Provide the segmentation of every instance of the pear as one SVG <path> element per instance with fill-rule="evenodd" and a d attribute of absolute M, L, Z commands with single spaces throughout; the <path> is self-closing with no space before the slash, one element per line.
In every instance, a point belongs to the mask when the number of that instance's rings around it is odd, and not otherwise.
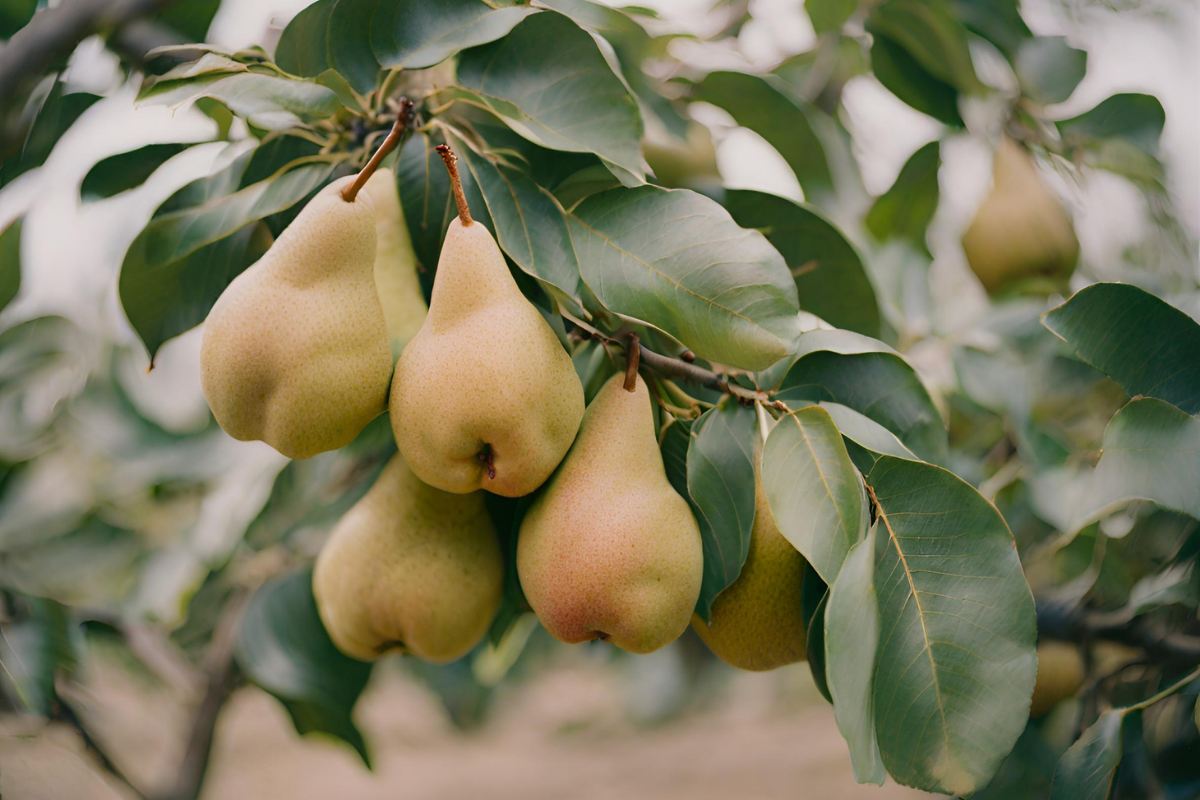
<path fill-rule="evenodd" d="M 993 186 L 961 240 L 971 268 L 990 294 L 1006 289 L 1044 291 L 1061 288 L 1074 270 L 1079 252 L 1079 244 L 1067 212 L 1057 198 L 1042 182 L 1029 155 L 1020 145 L 1005 136 L 996 151 L 993 169 Z"/>
<path fill-rule="evenodd" d="M 263 440 L 288 457 L 304 458 L 349 444 L 368 422 L 385 410 L 392 363 L 385 321 L 373 278 L 376 250 L 376 211 L 371 197 L 362 193 L 349 202 L 341 194 L 356 178 L 349 176 L 329 184 L 312 199 L 260 260 L 234 279 L 217 300 L 206 320 L 201 349 L 201 381 L 204 394 L 220 426 L 237 440 Z"/>
<path fill-rule="evenodd" d="M 584 411 L 583 391 L 571 360 L 545 319 L 519 290 L 493 237 L 483 225 L 471 219 L 451 152 L 443 155 L 451 174 L 460 216 L 450 224 L 442 246 L 427 319 L 398 360 L 390 400 L 391 421 L 397 443 L 418 478 L 448 492 L 465 493 L 481 488 L 510 498 L 525 495 L 539 487 L 559 464 L 574 438 Z"/>
<path fill-rule="evenodd" d="M 601 638 L 633 653 L 649 653 L 675 640 L 686 629 L 701 589 L 703 556 L 699 527 L 686 500 L 677 494 L 667 479 L 656 438 L 650 397 L 645 383 L 638 377 L 632 393 L 624 388 L 625 375 L 615 375 L 605 384 L 587 409 L 577 440 L 550 482 L 532 503 L 518 531 L 517 572 L 529 604 L 546 629 L 558 640 L 574 643 Z"/>
<path fill-rule="evenodd" d="M 755 514 L 747 558 L 737 579 L 715 598 L 711 611 L 711 623 L 707 624 L 697 614 L 692 621 L 692 627 L 713 653 L 732 666 L 749 671 L 764 671 L 806 659 L 806 626 L 802 609 L 801 588 L 806 562 L 802 555 L 782 536 L 772 516 L 756 463 Z"/>
<path fill-rule="evenodd" d="M 374 277 L 384 316 L 394 360 L 398 358 L 407 343 L 416 335 L 427 315 L 427 307 L 416 271 L 416 258 L 400 203 L 395 175 L 391 169 L 378 169 L 364 185 L 364 191 L 372 197 L 376 212 L 377 247 L 374 271 Z"/>
<path fill-rule="evenodd" d="M 320 616 L 334 644 L 348 656 L 369 661 L 394 648 L 433 662 L 448 663 L 467 653 L 483 638 L 500 605 L 503 589 L 503 556 L 480 492 L 464 496 L 442 492 L 419 481 L 400 454 L 394 455 L 372 487 L 337 524 L 316 561 L 312 587 Z"/>
<path fill-rule="evenodd" d="M 1060 641 L 1048 640 L 1039 644 L 1037 649 L 1038 667 L 1031 703 L 1030 717 L 1038 718 L 1046 714 L 1060 701 L 1075 694 L 1082 685 L 1085 677 L 1085 666 L 1078 648 L 1074 645 Z"/>
<path fill-rule="evenodd" d="M 659 183 L 663 186 L 689 188 L 699 190 L 719 186 L 721 181 L 713 138 L 709 128 L 701 123 L 693 121 L 688 124 L 686 139 L 682 142 L 672 137 L 659 126 L 648 130 L 642 141 L 643 154 Z"/>

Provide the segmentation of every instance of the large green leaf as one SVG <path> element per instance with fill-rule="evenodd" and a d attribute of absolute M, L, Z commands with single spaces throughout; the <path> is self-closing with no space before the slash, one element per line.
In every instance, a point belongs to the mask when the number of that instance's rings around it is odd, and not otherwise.
<path fill-rule="evenodd" d="M 644 183 L 640 150 L 642 123 L 638 107 L 622 80 L 615 73 L 591 36 L 562 14 L 547 11 L 527 16 L 502 40 L 462 52 L 458 66 L 459 88 L 445 94 L 492 111 L 516 132 L 536 143 L 554 150 L 596 153 L 626 186 Z"/>
<path fill-rule="evenodd" d="M 936 79 L 951 85 L 964 92 L 972 92 L 980 87 L 969 51 L 967 30 L 957 17 L 949 0 L 888 0 L 873 8 L 867 20 L 867 30 L 875 36 L 885 38 L 903 48 L 922 68 Z"/>
<path fill-rule="evenodd" d="M 1126 284 L 1100 283 L 1081 289 L 1066 302 L 1042 316 L 1044 325 L 1065 341 L 1078 358 L 1111 377 L 1131 396 L 1144 395 L 1164 399 L 1192 415 L 1200 412 L 1200 324 L 1181 311 L 1140 288 Z"/>
<path fill-rule="evenodd" d="M 1055 123 L 1067 144 L 1085 144 L 1098 139 L 1122 139 L 1151 154 L 1157 151 L 1160 137 L 1165 123 L 1165 112 L 1160 101 L 1152 95 L 1125 93 L 1109 97 L 1090 110 L 1074 117 Z"/>
<path fill-rule="evenodd" d="M 890 238 L 896 238 L 909 242 L 922 252 L 927 253 L 926 232 L 937 208 L 939 199 L 938 171 L 940 164 L 940 142 L 934 141 L 922 146 L 906 161 L 893 185 L 875 201 L 865 220 L 866 226 L 877 240 L 884 241 Z"/>
<path fill-rule="evenodd" d="M 417 132 L 403 145 L 396 166 L 399 193 L 406 223 L 409 230 L 423 285 L 430 286 L 435 273 L 443 239 L 450 223 L 457 217 L 457 210 L 445 166 L 434 147 L 442 141 L 435 141 L 427 132 Z M 487 215 L 487 205 L 483 202 L 469 169 L 461 169 L 460 174 L 465 192 L 473 214 L 483 220 Z"/>
<path fill-rule="evenodd" d="M 1078 530 L 1135 500 L 1149 500 L 1162 507 L 1200 518 L 1200 420 L 1161 400 L 1145 398 L 1129 403 L 1114 416 L 1104 434 L 1102 455 L 1073 516 L 1072 530 Z"/>
<path fill-rule="evenodd" d="M 381 67 L 371 47 L 371 23 L 382 0 L 336 0 L 329 14 L 327 29 L 327 58 L 329 66 L 342 75 L 353 88 L 362 94 L 369 94 L 377 88 Z"/>
<path fill-rule="evenodd" d="M 321 732 L 337 737 L 350 744 L 369 766 L 366 743 L 352 720 L 351 712 L 370 675 L 372 665 L 351 659 L 338 651 L 323 627 L 312 592 L 311 570 L 303 570 L 269 581 L 257 590 L 247 606 L 239 629 L 235 649 L 236 660 L 249 679 L 284 703 L 299 734 Z"/>
<path fill-rule="evenodd" d="M 738 578 L 748 553 L 755 512 L 755 484 L 753 451 L 756 423 L 754 412 L 730 401 L 706 412 L 691 428 L 692 435 L 687 453 L 687 489 L 701 531 L 704 554 L 703 582 L 696 610 L 707 621 L 715 597 Z"/>
<path fill-rule="evenodd" d="M 156 217 L 139 233 L 127 251 L 122 266 L 119 289 L 122 306 L 153 360 L 158 347 L 166 340 L 200 323 L 226 286 L 265 251 L 271 239 L 260 226 L 251 224 L 291 207 L 326 183 L 336 166 L 324 163 L 302 166 L 272 180 L 262 181 L 204 204 Z"/>
<path fill-rule="evenodd" d="M 861 478 L 851 461 L 839 432 L 828 412 L 816 405 L 798 410 L 781 418 L 771 432 L 764 446 L 762 460 L 762 481 L 773 517 L 781 533 L 807 560 L 828 585 L 834 582 L 850 549 L 864 537 L 868 521 L 866 499 Z"/>
<path fill-rule="evenodd" d="M 80 192 L 81 198 L 85 201 L 107 198 L 140 185 L 159 167 L 168 160 L 192 145 L 184 143 L 162 143 L 149 145 L 102 159 L 91 168 L 82 180 Z"/>
<path fill-rule="evenodd" d="M 22 219 L 18 218 L 9 225 L 0 235 L 0 311 L 12 301 L 19 291 L 21 279 L 21 268 L 20 247 L 22 223 Z"/>
<path fill-rule="evenodd" d="M 883 36 L 876 36 L 873 40 L 870 53 L 874 75 L 890 91 L 898 98 L 913 108 L 951 126 L 961 128 L 965 126 L 958 109 L 958 90 L 952 85 L 936 78 L 928 72 L 900 45 Z"/>
<path fill-rule="evenodd" d="M 138 95 L 138 103 L 164 105 L 176 108 L 206 97 L 220 102 L 255 127 L 266 130 L 283 130 L 330 117 L 343 107 L 335 91 L 315 83 L 248 71 L 232 71 L 232 67 L 177 78 L 170 73 L 147 81 Z"/>
<path fill-rule="evenodd" d="M 317 0 L 299 12 L 282 31 L 275 52 L 275 60 L 279 67 L 293 74 L 305 77 L 314 77 L 331 68 L 328 56 L 328 30 L 331 13 L 337 0 Z"/>
<path fill-rule="evenodd" d="M 852 769 L 857 782 L 882 785 L 885 775 L 875 731 L 872 687 L 878 641 L 879 618 L 874 585 L 874 559 L 876 530 L 872 529 L 863 540 L 855 544 L 848 552 L 835 583 L 831 586 L 825 612 L 825 643 L 827 684 L 833 703 L 836 722 L 849 747 Z"/>
<path fill-rule="evenodd" d="M 1051 786 L 1050 800 L 1107 800 L 1123 750 L 1122 726 L 1127 712 L 1123 709 L 1112 709 L 1102 714 L 1064 754 L 1055 769 Z"/>
<path fill-rule="evenodd" d="M 64 83 L 58 80 L 51 88 L 38 109 L 19 153 L 7 159 L 0 167 L 0 188 L 28 170 L 39 167 L 46 161 L 57 142 L 84 112 L 101 98 L 97 95 L 86 93 L 64 94 Z"/>
<path fill-rule="evenodd" d="M 371 46 L 378 61 L 385 67 L 424 68 L 433 66 L 461 50 L 495 41 L 505 36 L 535 10 L 524 6 L 494 8 L 481 0 L 443 0 L 433 3 L 422 0 L 399 0 L 378 3 L 371 24 Z"/>
<path fill-rule="evenodd" d="M 1024 40 L 1017 51 L 1014 60 L 1014 69 L 1024 93 L 1039 103 L 1048 104 L 1059 103 L 1067 100 L 1086 73 L 1087 52 L 1068 46 L 1064 37 L 1047 37 L 1039 36 Z"/>
<path fill-rule="evenodd" d="M 838 327 L 875 337 L 880 334 L 880 315 L 875 292 L 858 251 L 827 218 L 813 207 L 766 193 L 746 190 L 727 190 L 723 203 L 739 226 L 760 230 L 784 258 L 796 284 L 801 307 Z"/>
<path fill-rule="evenodd" d="M 725 210 L 714 201 L 690 191 L 646 186 L 635 189 L 618 188 L 592 195 L 574 209 L 569 224 L 584 283 L 606 308 L 625 317 L 645 322 L 673 336 L 706 360 L 746 369 L 762 369 L 789 353 L 798 330 L 796 287 L 780 255 L 759 232 L 740 229 Z"/>
<path fill-rule="evenodd" d="M 929 791 L 968 795 L 986 786 L 1024 729 L 1036 673 L 1036 618 L 1033 597 L 1023 575 L 1013 539 L 1001 514 L 972 487 L 943 468 L 883 455 L 867 478 L 878 506 L 875 576 L 880 634 L 874 690 L 876 730 L 884 765 L 897 782 Z"/>

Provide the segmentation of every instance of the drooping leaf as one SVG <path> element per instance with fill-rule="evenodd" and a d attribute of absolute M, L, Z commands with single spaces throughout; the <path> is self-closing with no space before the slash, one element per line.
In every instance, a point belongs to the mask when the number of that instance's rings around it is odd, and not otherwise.
<path fill-rule="evenodd" d="M 906 161 L 893 185 L 875 201 L 865 220 L 865 224 L 875 238 L 881 242 L 894 237 L 909 242 L 922 252 L 927 253 L 926 232 L 937 208 L 939 197 L 938 171 L 940 164 L 940 142 L 935 141 L 922 146 Z"/>
<path fill-rule="evenodd" d="M 707 412 L 691 428 L 695 433 L 687 452 L 687 489 L 701 531 L 704 554 L 703 582 L 696 610 L 705 620 L 709 619 L 712 604 L 716 597 L 738 577 L 748 552 L 755 511 L 754 461 L 752 451 L 756 425 L 754 412 L 730 401 Z"/>
<path fill-rule="evenodd" d="M 880 317 L 875 292 L 858 251 L 827 218 L 813 207 L 762 192 L 743 190 L 725 190 L 723 203 L 739 226 L 760 230 L 784 258 L 796 284 L 801 308 L 818 316 L 833 325 L 870 336 L 879 337 Z"/>
<path fill-rule="evenodd" d="M 84 177 L 80 189 L 81 198 L 86 201 L 108 198 L 144 183 L 163 163 L 192 145 L 182 143 L 164 143 L 149 145 L 105 158 L 95 164 Z"/>
<path fill-rule="evenodd" d="M 1060 103 L 1068 99 L 1086 73 L 1087 53 L 1069 46 L 1064 37 L 1047 37 L 1039 36 L 1024 40 L 1016 52 L 1014 63 L 1014 69 L 1024 93 L 1029 97 L 1042 104 Z"/>
<path fill-rule="evenodd" d="M 369 767 L 370 763 L 365 741 L 352 719 L 351 712 L 370 675 L 372 665 L 351 659 L 338 651 L 323 627 L 312 592 L 312 570 L 301 570 L 267 582 L 257 590 L 245 609 L 236 640 L 235 655 L 238 664 L 249 679 L 283 703 L 300 735 L 319 731 L 339 738 L 351 745 Z"/>
<path fill-rule="evenodd" d="M 604 307 L 620 315 L 652 325 L 684 343 L 704 359 L 747 369 L 761 369 L 785 356 L 798 330 L 796 288 L 780 255 L 760 233 L 740 229 L 725 210 L 710 199 L 690 191 L 646 186 L 635 189 L 618 188 L 592 195 L 578 205 L 568 221 L 584 282 Z"/>
<path fill-rule="evenodd" d="M 15 298 L 19 290 L 21 279 L 21 268 L 20 247 L 22 223 L 22 219 L 18 218 L 0 233 L 0 312 Z"/>
<path fill-rule="evenodd" d="M 177 108 L 205 97 L 221 102 L 252 125 L 263 130 L 283 130 L 330 117 L 343 107 L 337 95 L 330 89 L 312 82 L 291 79 L 255 72 L 214 71 L 194 77 L 170 78 L 171 73 L 146 83 L 138 95 L 138 103 L 164 105 Z"/>
<path fill-rule="evenodd" d="M 1129 403 L 1112 418 L 1104 434 L 1102 455 L 1073 516 L 1071 530 L 1076 531 L 1135 500 L 1149 500 L 1162 507 L 1200 519 L 1200 427 L 1200 419 L 1185 413 L 1173 405 L 1154 398 L 1145 398 Z"/>
<path fill-rule="evenodd" d="M 782 417 L 771 432 L 764 447 L 762 459 L 763 486 L 774 518 L 781 533 L 806 559 L 829 585 L 835 581 L 848 551 L 865 535 L 867 523 L 866 499 L 860 476 L 852 464 L 841 436 L 828 413 L 820 407 L 809 406 Z"/>
<path fill-rule="evenodd" d="M 1074 117 L 1055 123 L 1067 144 L 1087 144 L 1090 140 L 1109 139 L 1123 139 L 1152 155 L 1157 152 L 1159 141 L 1165 122 L 1165 112 L 1160 101 L 1152 95 L 1129 93 L 1122 93 L 1109 97 L 1090 110 Z"/>
<path fill-rule="evenodd" d="M 1023 574 L 1011 533 L 1000 514 L 974 488 L 943 468 L 883 455 L 867 478 L 877 504 L 875 584 L 878 602 L 880 635 L 874 690 L 874 708 L 878 741 L 886 771 L 900 783 L 929 791 L 968 795 L 987 785 L 1025 726 L 1036 672 L 1036 617 L 1033 598 Z"/>
<path fill-rule="evenodd" d="M 328 56 L 328 30 L 331 13 L 337 0 L 316 0 L 297 14 L 282 31 L 275 52 L 275 61 L 281 69 L 301 77 L 314 77 L 331 68 Z"/>
<path fill-rule="evenodd" d="M 966 127 L 957 108 L 958 92 L 953 85 L 936 78 L 928 72 L 902 47 L 884 36 L 876 36 L 873 40 L 870 53 L 874 75 L 895 96 L 913 108 L 953 127 L 959 128 Z"/>
<path fill-rule="evenodd" d="M 417 0 L 401 0 L 397 2 L 378 3 L 371 24 L 371 46 L 379 63 L 388 68 L 399 67 L 414 69 L 431 67 L 462 50 L 496 41 L 506 35 L 519 23 L 536 10 L 522 5 L 495 8 L 479 0 L 442 0 L 436 4 Z"/>
<path fill-rule="evenodd" d="M 598 154 L 622 182 L 631 186 L 644 183 L 640 151 L 642 124 L 637 104 L 599 49 L 594 39 L 568 18 L 555 12 L 545 11 L 525 17 L 504 39 L 462 52 L 458 66 L 458 79 L 462 88 L 446 92 L 447 96 L 475 104 L 496 114 L 518 134 L 549 149 Z"/>
<path fill-rule="evenodd" d="M 1107 800 L 1117 768 L 1122 756 L 1122 727 L 1127 712 L 1123 709 L 1112 709 L 1102 714 L 1064 754 L 1055 769 L 1051 787 L 1050 800 Z"/>
<path fill-rule="evenodd" d="M 59 140 L 82 114 L 101 98 L 97 95 L 86 93 L 64 93 L 64 83 L 60 81 L 54 83 L 38 110 L 26 135 L 20 152 L 5 161 L 0 167 L 0 187 L 4 186 L 21 174 L 31 169 L 42 166 Z"/>
<path fill-rule="evenodd" d="M 849 746 L 852 769 L 857 782 L 882 785 L 885 773 L 876 739 L 872 689 L 879 625 L 874 579 L 875 530 L 871 529 L 865 538 L 851 547 L 830 593 L 825 612 L 825 644 L 827 681 L 839 730 Z"/>
<path fill-rule="evenodd" d="M 1131 396 L 1142 395 L 1164 399 L 1192 415 L 1200 412 L 1200 323 L 1152 294 L 1132 285 L 1101 282 L 1082 289 L 1062 305 L 1043 315 L 1043 324 L 1066 342 L 1078 358 L 1112 378 Z"/>

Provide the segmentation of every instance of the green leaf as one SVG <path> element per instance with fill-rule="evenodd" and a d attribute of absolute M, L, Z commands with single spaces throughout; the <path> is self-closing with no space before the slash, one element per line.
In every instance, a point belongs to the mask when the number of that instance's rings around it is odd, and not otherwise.
<path fill-rule="evenodd" d="M 723 203 L 739 226 L 760 230 L 784 258 L 796 284 L 801 307 L 837 327 L 876 337 L 880 335 L 880 315 L 875 292 L 858 251 L 827 218 L 813 207 L 762 192 L 743 190 L 725 190 Z"/>
<path fill-rule="evenodd" d="M 331 13 L 337 0 L 317 0 L 299 12 L 282 31 L 275 52 L 275 61 L 282 70 L 304 77 L 314 77 L 331 68 L 328 56 L 328 31 Z"/>
<path fill-rule="evenodd" d="M 806 624 L 806 658 L 817 689 L 826 700 L 832 704 L 833 700 L 828 681 L 827 651 L 825 644 L 827 607 L 830 594 L 827 586 L 820 596 L 814 612 Z M 808 575 L 813 573 L 806 573 L 806 584 Z"/>
<path fill-rule="evenodd" d="M 968 45 L 967 29 L 957 18 L 949 0 L 888 0 L 873 9 L 867 19 L 866 28 L 873 36 L 886 38 L 903 49 L 931 76 L 964 92 L 975 92 L 980 86 L 974 70 Z"/>
<path fill-rule="evenodd" d="M 913 108 L 953 127 L 960 128 L 966 127 L 957 108 L 958 93 L 954 86 L 936 78 L 928 72 L 902 47 L 883 36 L 875 36 L 870 51 L 873 72 L 878 80 L 898 98 Z"/>
<path fill-rule="evenodd" d="M 330 117 L 342 108 L 342 103 L 331 89 L 314 83 L 253 72 L 239 72 L 231 74 L 217 72 L 176 80 L 164 80 L 165 76 L 144 86 L 138 97 L 139 103 L 160 104 L 177 108 L 204 97 L 219 101 L 256 128 L 267 130 L 283 130 Z"/>
<path fill-rule="evenodd" d="M 1051 787 L 1050 800 L 1107 800 L 1117 768 L 1122 756 L 1122 729 L 1126 711 L 1122 709 L 1112 709 L 1102 714 L 1064 754 L 1055 769 Z"/>
<path fill-rule="evenodd" d="M 1073 516 L 1072 531 L 1076 531 L 1135 500 L 1148 500 L 1162 507 L 1200 519 L 1200 427 L 1200 418 L 1188 415 L 1171 404 L 1152 398 L 1131 401 L 1112 418 L 1104 434 L 1102 455 Z"/>
<path fill-rule="evenodd" d="M 1164 399 L 1192 415 L 1200 411 L 1200 323 L 1152 294 L 1129 284 L 1101 283 L 1083 288 L 1062 305 L 1043 315 L 1043 324 L 1067 344 L 1076 357 L 1112 378 L 1131 396 L 1142 395 Z"/>
<path fill-rule="evenodd" d="M 0 4 L 0 39 L 8 39 L 29 22 L 38 7 L 38 0 L 6 0 Z"/>
<path fill-rule="evenodd" d="M 926 232 L 937 208 L 939 197 L 938 171 L 940 164 L 940 141 L 933 141 L 919 148 L 904 164 L 894 184 L 874 202 L 865 220 L 866 226 L 877 240 L 882 241 L 895 238 L 910 242 L 920 251 L 927 254 Z"/>
<path fill-rule="evenodd" d="M 877 503 L 878 519 L 875 572 L 880 634 L 874 690 L 876 730 L 884 765 L 895 781 L 928 791 L 968 795 L 987 785 L 1025 727 L 1036 671 L 1036 616 L 1032 595 L 1024 577 L 1011 533 L 1000 514 L 975 489 L 946 470 L 931 465 L 882 456 L 867 478 Z"/>
<path fill-rule="evenodd" d="M 807 0 L 804 5 L 812 23 L 814 29 L 817 33 L 834 32 L 839 31 L 844 23 L 852 16 L 857 9 L 858 4 L 857 0 Z"/>
<path fill-rule="evenodd" d="M 806 559 L 829 585 L 837 578 L 847 553 L 865 534 L 868 521 L 866 500 L 861 479 L 850 459 L 841 436 L 828 413 L 819 407 L 813 406 L 796 411 L 781 418 L 771 432 L 764 446 L 762 460 L 762 481 L 772 514 L 781 533 Z"/>
<path fill-rule="evenodd" d="M 636 185 L 644 182 L 640 150 L 642 123 L 637 105 L 590 35 L 562 14 L 546 11 L 526 17 L 502 40 L 462 52 L 458 66 L 459 89 L 447 91 L 446 95 L 490 110 L 521 136 L 550 149 L 594 153 L 601 157 L 623 184 Z"/>
<path fill-rule="evenodd" d="M 704 555 L 703 583 L 696 610 L 705 621 L 709 619 L 713 602 L 720 593 L 737 579 L 748 553 L 755 511 L 755 484 L 753 450 L 756 422 L 754 411 L 732 402 L 727 402 L 705 413 L 692 427 L 693 436 L 687 452 L 687 489 L 701 531 Z"/>
<path fill-rule="evenodd" d="M 772 78 L 733 72 L 712 72 L 696 86 L 695 99 L 711 103 L 725 109 L 739 125 L 753 130 L 775 148 L 794 171 L 807 199 L 825 208 L 834 201 L 831 196 L 836 190 L 833 172 L 826 153 L 826 148 L 812 120 L 820 113 L 810 105 L 791 96 Z"/>
<path fill-rule="evenodd" d="M 296 729 L 301 734 L 320 732 L 339 738 L 351 745 L 369 767 L 370 763 L 365 741 L 352 720 L 352 710 L 370 675 L 372 665 L 348 658 L 337 650 L 322 625 L 312 593 L 311 570 L 302 570 L 270 581 L 261 586 L 250 600 L 242 618 L 235 647 L 235 657 L 242 670 L 251 681 L 281 701 L 291 716 Z"/>
<path fill-rule="evenodd" d="M 187 42 L 199 43 L 205 41 L 209 28 L 222 0 L 178 0 L 157 11 L 153 18 L 155 22 L 162 23 L 179 32 Z"/>
<path fill-rule="evenodd" d="M 21 151 L 0 165 L 0 188 L 24 172 L 43 165 L 58 141 L 83 113 L 101 98 L 97 95 L 85 93 L 64 94 L 64 82 L 58 81 L 53 86 L 38 110 L 25 138 Z"/>
<path fill-rule="evenodd" d="M 388 68 L 397 67 L 416 69 L 431 67 L 462 50 L 495 41 L 507 35 L 521 21 L 536 11 L 532 8 L 521 6 L 494 8 L 479 0 L 443 0 L 433 3 L 416 0 L 378 3 L 371 24 L 371 46 L 379 63 Z"/>
<path fill-rule="evenodd" d="M 1092 140 L 1115 138 L 1126 140 L 1148 153 L 1153 154 L 1157 151 L 1160 137 L 1165 123 L 1165 112 L 1160 101 L 1151 95 L 1128 93 L 1112 95 L 1087 112 L 1055 123 L 1066 142 L 1072 145 L 1086 144 Z"/>
<path fill-rule="evenodd" d="M 786 355 L 798 330 L 796 288 L 779 253 L 758 232 L 741 229 L 719 204 L 695 192 L 646 186 L 635 189 L 618 188 L 590 196 L 575 208 L 569 224 L 584 283 L 608 310 L 651 325 L 678 339 L 704 359 L 746 369 L 762 369 Z"/>
<path fill-rule="evenodd" d="M 1042 104 L 1060 103 L 1068 99 L 1086 73 L 1087 53 L 1068 46 L 1065 37 L 1049 37 L 1039 36 L 1024 40 L 1016 52 L 1014 63 L 1014 70 L 1025 95 Z"/>
<path fill-rule="evenodd" d="M 442 242 L 449 225 L 458 215 L 445 166 L 434 148 L 437 143 L 424 131 L 412 135 L 402 147 L 396 166 L 399 193 L 406 223 L 409 230 L 423 285 L 431 286 L 436 269 Z M 469 170 L 463 169 L 460 174 L 465 192 L 474 214 L 480 214 L 480 219 L 487 211 Z M 474 203 L 473 197 L 480 197 L 478 209 Z"/>
<path fill-rule="evenodd" d="M 820 335 L 828 332 L 805 333 L 799 342 L 804 353 L 789 369 L 776 396 L 783 401 L 836 402 L 855 410 L 878 423 L 895 434 L 904 445 L 924 460 L 939 463 L 947 458 L 947 431 L 933 400 L 913 369 L 904 359 L 878 342 L 879 350 L 869 351 L 842 337 Z"/>
<path fill-rule="evenodd" d="M 0 235 L 0 312 L 15 298 L 19 290 L 21 279 L 21 268 L 20 247 L 22 223 L 22 218 L 18 218 L 9 225 Z"/>
<path fill-rule="evenodd" d="M 856 782 L 882 785 L 886 774 L 882 763 L 875 732 L 872 688 L 879 624 L 873 574 L 876 531 L 872 529 L 863 540 L 851 547 L 835 582 L 831 588 L 825 611 L 825 643 L 827 683 L 834 707 L 835 717 L 839 730 L 849 746 L 852 768 Z"/>
<path fill-rule="evenodd" d="M 23 707 L 41 716 L 51 716 L 58 701 L 55 685 L 59 672 L 73 672 L 79 663 L 81 642 L 66 607 L 54 601 L 37 597 L 24 597 L 29 609 L 29 617 L 14 625 L 6 625 L 4 635 L 0 639 L 0 655 L 5 668 L 0 671 L 0 682 L 6 678 L 12 685 L 18 700 Z"/>
<path fill-rule="evenodd" d="M 228 283 L 265 252 L 270 242 L 262 227 L 251 224 L 294 205 L 327 182 L 335 167 L 327 163 L 302 166 L 272 180 L 262 181 L 199 206 L 155 217 L 137 236 L 125 254 L 118 289 L 123 308 L 152 358 L 162 342 L 200 323 Z"/>
<path fill-rule="evenodd" d="M 1023 40 L 1029 38 L 1032 34 L 1019 13 L 1017 0 L 956 0 L 954 7 L 956 15 L 961 19 L 968 29 L 992 43 L 1011 61 Z"/>
<path fill-rule="evenodd" d="M 371 47 L 371 27 L 374 16 L 382 0 L 337 0 L 329 14 L 327 29 L 327 64 L 342 75 L 355 90 L 362 94 L 369 94 L 375 90 L 379 79 L 381 67 Z"/>
<path fill-rule="evenodd" d="M 865 415 L 847 406 L 830 402 L 821 402 L 819 406 L 828 412 L 843 437 L 866 451 L 879 455 L 888 455 L 911 460 L 920 460 L 892 432 Z M 873 466 L 875 458 L 869 464 Z"/>
<path fill-rule="evenodd" d="M 670 423 L 662 433 L 659 445 L 667 478 L 677 493 L 691 502 L 687 484 L 688 476 L 687 464 L 688 452 L 692 438 L 691 433 L 693 421 L 671 417 Z"/>
<path fill-rule="evenodd" d="M 165 162 L 192 145 L 184 143 L 163 143 L 147 145 L 141 148 L 108 157 L 96 163 L 83 178 L 80 191 L 82 200 L 86 202 L 110 197 L 142 184 Z"/>

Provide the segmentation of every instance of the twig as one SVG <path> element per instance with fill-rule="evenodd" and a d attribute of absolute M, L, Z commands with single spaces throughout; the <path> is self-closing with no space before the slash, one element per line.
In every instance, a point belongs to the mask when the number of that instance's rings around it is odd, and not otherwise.
<path fill-rule="evenodd" d="M 473 222 L 456 164 L 457 158 L 452 149 L 446 144 L 436 145 L 436 150 L 441 157 L 449 174 L 460 221 L 463 227 L 469 227 Z"/>
<path fill-rule="evenodd" d="M 626 370 L 623 387 L 627 392 L 634 392 L 636 388 L 638 368 L 640 357 L 640 348 L 639 337 L 634 333 L 628 334 L 628 343 L 626 347 L 627 359 Z"/>
<path fill-rule="evenodd" d="M 413 103 L 405 98 L 400 98 L 400 109 L 396 120 L 391 130 L 383 142 L 352 183 L 342 193 L 343 200 L 353 203 L 358 193 L 375 172 L 382 161 L 397 145 L 401 137 L 407 129 L 413 107 Z"/>

